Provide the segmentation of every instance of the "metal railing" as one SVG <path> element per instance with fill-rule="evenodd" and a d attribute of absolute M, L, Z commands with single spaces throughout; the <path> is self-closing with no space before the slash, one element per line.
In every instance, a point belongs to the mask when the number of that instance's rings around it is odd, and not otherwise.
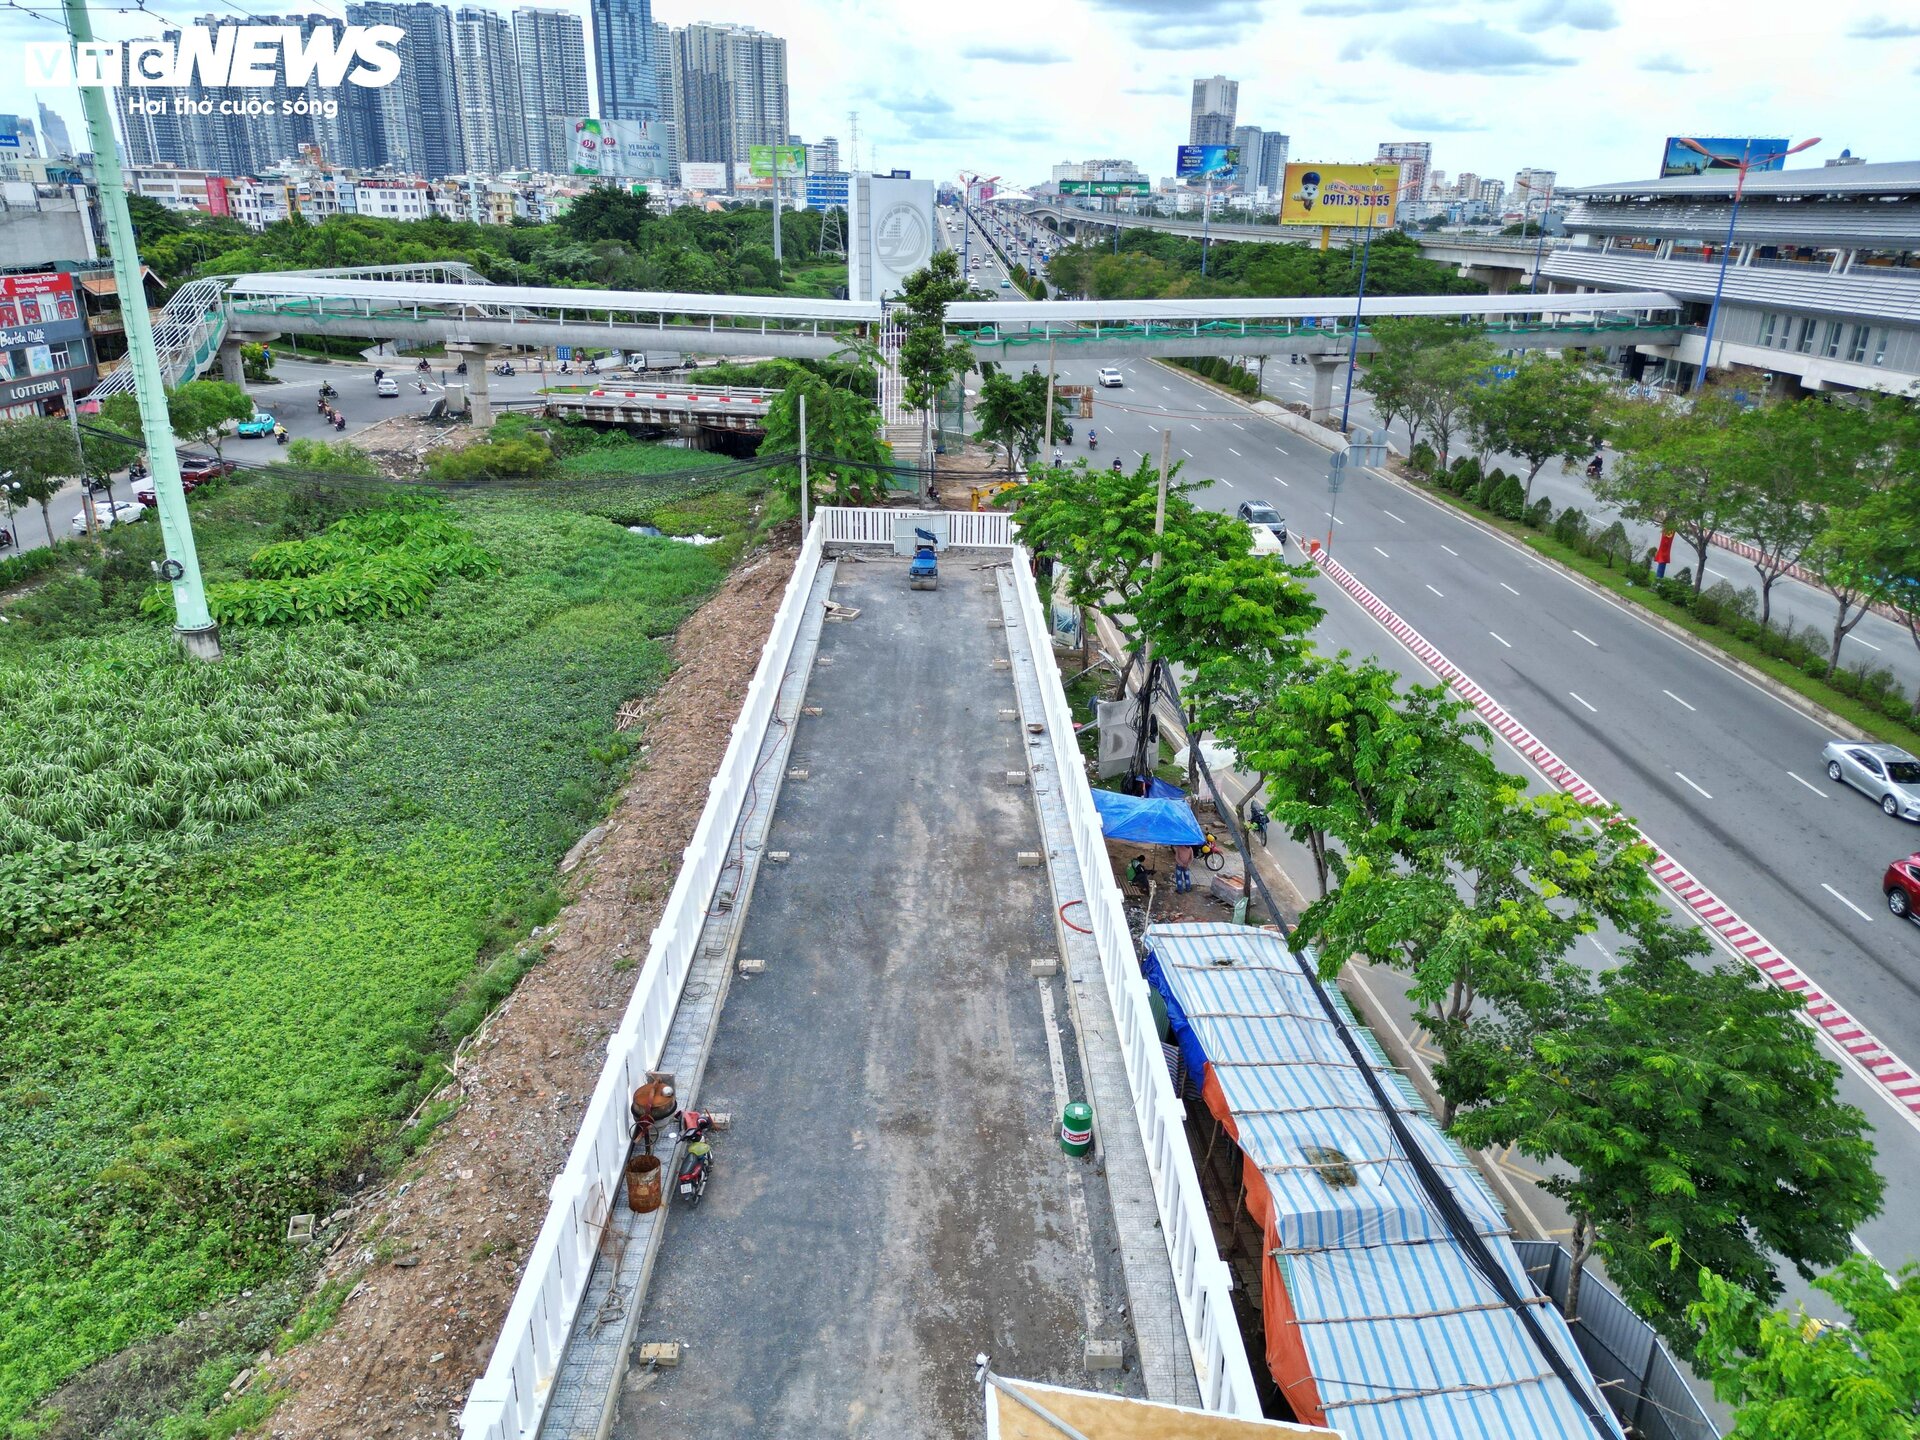
<path fill-rule="evenodd" d="M 937 511 L 885 508 L 823 507 L 819 512 L 826 544 L 881 544 L 891 546 L 895 540 L 898 520 L 907 519 L 917 522 L 935 520 L 945 523 L 948 533 L 947 546 L 971 548 L 1009 548 L 1016 542 L 1010 513 L 999 512 Z"/>
<path fill-rule="evenodd" d="M 225 278 L 208 277 L 185 284 L 152 319 L 154 342 L 166 386 L 171 387 L 197 377 L 217 354 L 226 331 Z M 89 394 L 94 401 L 134 390 L 134 366 L 122 366 L 103 378 Z"/>
<path fill-rule="evenodd" d="M 1037 672 L 1051 759 L 1060 782 L 1086 899 L 1086 927 L 1091 929 L 1106 984 L 1184 1324 L 1204 1407 L 1248 1419 L 1263 1413 L 1231 1301 L 1232 1280 L 1228 1265 L 1219 1255 L 1184 1128 L 1185 1110 L 1173 1090 L 1149 996 L 1111 867 L 1053 651 L 1050 630 L 1024 551 L 1017 551 L 1011 568 L 1022 623 Z"/>
<path fill-rule="evenodd" d="M 751 791 L 757 760 L 804 616 L 827 525 L 816 519 L 803 545 L 702 813 L 661 917 L 650 935 L 647 956 L 620 1024 L 608 1041 L 608 1057 L 565 1166 L 551 1188 L 552 1204 L 522 1275 L 486 1371 L 471 1391 L 460 1420 L 463 1440 L 522 1440 L 537 1434 L 614 1199 L 631 1138 L 630 1093 L 660 1059 L 710 904 L 728 857 L 730 839 Z"/>
<path fill-rule="evenodd" d="M 1691 1389 L 1682 1370 L 1651 1327 L 1632 1312 L 1590 1267 L 1584 1267 L 1580 1316 L 1569 1322 L 1582 1356 L 1619 1419 L 1636 1434 L 1651 1440 L 1719 1440 L 1720 1432 Z M 1563 1305 L 1572 1269 L 1570 1253 L 1554 1241 L 1514 1241 L 1514 1246 L 1535 1287 Z"/>

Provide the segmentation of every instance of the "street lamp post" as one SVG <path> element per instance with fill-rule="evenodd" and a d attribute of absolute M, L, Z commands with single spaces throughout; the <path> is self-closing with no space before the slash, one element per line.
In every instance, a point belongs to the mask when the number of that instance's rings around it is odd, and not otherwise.
<path fill-rule="evenodd" d="M 1356 299 L 1353 330 L 1350 339 L 1349 366 L 1345 384 L 1340 428 L 1343 435 L 1347 433 L 1351 396 L 1357 359 L 1357 348 L 1362 320 L 1362 311 L 1372 235 L 1374 228 L 1374 211 L 1370 208 L 1367 215 L 1368 223 Z"/>
<path fill-rule="evenodd" d="M 1751 139 L 1745 143 L 1740 160 L 1735 167 L 1738 173 L 1730 210 L 1729 223 L 1716 278 L 1716 284 L 1705 333 L 1702 356 L 1691 388 L 1697 391 L 1703 387 L 1711 358 L 1714 339 L 1745 181 L 1753 168 L 1765 166 L 1820 143 L 1820 137 L 1813 137 L 1785 149 L 1756 156 L 1751 153 Z M 1720 159 L 1695 139 L 1682 137 L 1678 143 L 1712 160 Z"/>
<path fill-rule="evenodd" d="M 1535 258 L 1528 294 L 1537 294 L 1540 277 L 1544 246 L 1546 216 L 1551 204 L 1555 182 L 1550 182 L 1547 188 L 1537 229 L 1537 238 Z M 1536 188 L 1528 181 L 1517 181 L 1517 187 L 1531 192 Z M 1526 210 L 1523 208 L 1523 235 Z M 1531 209 L 1529 200 L 1527 209 Z"/>

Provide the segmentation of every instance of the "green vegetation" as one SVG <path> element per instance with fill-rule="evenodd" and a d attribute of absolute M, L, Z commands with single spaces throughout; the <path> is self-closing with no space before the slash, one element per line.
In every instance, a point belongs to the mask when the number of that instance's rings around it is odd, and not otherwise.
<path fill-rule="evenodd" d="M 1201 242 L 1176 233 L 1131 228 L 1120 233 L 1117 253 L 1111 240 L 1085 242 L 1059 251 L 1047 264 L 1047 277 L 1058 290 L 1095 299 L 1252 297 L 1257 296 L 1353 296 L 1359 283 L 1360 247 L 1321 250 L 1305 245 L 1213 241 L 1209 251 L 1206 276 L 1201 276 Z M 1413 238 L 1396 232 L 1374 238 L 1367 270 L 1368 295 L 1483 294 L 1484 286 L 1459 277 L 1452 266 L 1423 258 Z"/>
<path fill-rule="evenodd" d="M 1627 1301 L 1683 1352 L 1691 1352 L 1701 1264 L 1764 1304 L 1780 1294 L 1776 1257 L 1809 1274 L 1850 1254 L 1850 1233 L 1883 1202 L 1863 1115 L 1837 1097 L 1838 1072 L 1798 1017 L 1803 1000 L 1742 967 L 1702 972 L 1703 939 L 1668 919 L 1648 867 L 1653 851 L 1621 812 L 1556 791 L 1539 794 L 1495 764 L 1492 733 L 1446 687 L 1404 686 L 1378 666 L 1314 654 L 1308 636 L 1320 613 L 1297 573 L 1275 557 L 1254 557 L 1245 525 L 1193 506 L 1190 483 L 1168 485 L 1163 535 L 1154 530 L 1160 476 L 1144 461 L 1131 475 L 1051 466 L 1020 491 L 1021 533 L 1037 552 L 1067 568 L 1067 593 L 1079 606 L 1105 605 L 1135 652 L 1151 647 L 1146 687 L 1160 687 L 1163 663 L 1180 667 L 1191 742 L 1210 730 L 1255 776 L 1273 820 L 1312 850 L 1321 892 L 1301 916 L 1293 939 L 1313 946 L 1329 982 L 1355 957 L 1401 972 L 1422 1027 L 1438 1048 L 1443 1121 L 1466 1143 L 1511 1145 L 1546 1165 L 1548 1187 L 1573 1213 L 1575 1262 L 1598 1250 Z M 1518 477 L 1484 473 L 1470 455 L 1443 473 L 1429 448 L 1427 466 L 1497 510 L 1533 515 Z M 1570 954 L 1605 922 L 1629 938 L 1624 959 L 1596 977 Z M 1415 373 L 1416 384 L 1440 386 L 1480 342 L 1447 336 L 1448 364 Z M 1430 408 L 1442 443 L 1463 399 Z"/>
<path fill-rule="evenodd" d="M 783 270 L 773 262 L 771 209 L 752 206 L 711 212 L 687 206 L 667 213 L 655 212 L 644 197 L 609 188 L 591 188 L 553 223 L 500 226 L 445 220 L 394 221 L 362 216 L 331 216 L 316 223 L 301 219 L 278 222 L 256 233 L 224 219 L 184 215 L 151 206 L 141 224 L 142 253 L 171 284 L 199 275 L 434 261 L 466 262 L 495 283 L 709 293 L 780 294 L 831 297 L 846 285 L 846 261 L 840 256 L 817 257 L 823 215 L 811 210 L 782 212 Z"/>
<path fill-rule="evenodd" d="M 431 589 L 404 605 L 349 608 L 349 617 L 262 625 L 243 613 L 226 624 L 221 665 L 178 659 L 163 627 L 138 615 L 157 545 L 151 523 L 121 527 L 69 560 L 87 602 L 0 628 L 0 866 L 0 1214 L 0 1433 L 20 1432 L 37 1401 L 77 1370 L 294 1264 L 282 1236 L 289 1214 L 328 1209 L 340 1181 L 403 1156 L 446 1112 L 396 1128 L 441 1079 L 436 1058 L 480 1021 L 539 954 L 520 939 L 558 911 L 552 865 L 599 815 L 630 754 L 612 719 L 622 701 L 658 686 L 670 667 L 663 640 L 710 591 L 758 524 L 753 476 L 634 478 L 633 446 L 583 447 L 533 485 L 390 503 L 391 486 L 274 470 L 193 498 L 201 555 L 213 586 L 296 583 L 397 555 L 434 568 Z M 227 1435 L 271 1402 L 252 1396 L 223 1409 L 211 1369 L 168 1434 Z M 690 519 L 725 542 L 703 548 L 633 535 L 588 509 L 611 504 L 624 483 L 629 511 Z M 695 456 L 653 449 L 657 468 L 686 470 Z M 605 469 L 575 482 L 565 467 L 591 455 Z"/>
<path fill-rule="evenodd" d="M 1260 394 L 1259 376 L 1238 363 L 1219 356 L 1200 356 L 1196 357 L 1174 357 L 1168 362 L 1210 380 L 1245 398 L 1258 398 Z"/>

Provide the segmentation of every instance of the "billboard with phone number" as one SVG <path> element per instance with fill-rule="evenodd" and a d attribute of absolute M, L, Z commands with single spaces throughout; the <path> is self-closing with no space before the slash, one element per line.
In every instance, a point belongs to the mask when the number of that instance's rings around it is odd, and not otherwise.
<path fill-rule="evenodd" d="M 1282 187 L 1281 224 L 1329 227 L 1390 228 L 1394 222 L 1400 170 L 1396 164 L 1338 164 L 1288 163 Z"/>
<path fill-rule="evenodd" d="M 1181 145 L 1177 149 L 1176 175 L 1181 178 L 1211 178 L 1221 180 L 1231 180 L 1236 176 L 1240 161 L 1240 151 L 1238 146 L 1200 145 Z"/>
<path fill-rule="evenodd" d="M 776 160 L 778 168 L 778 178 L 800 178 L 807 174 L 806 148 L 801 144 L 754 144 L 749 146 L 749 168 L 751 176 L 770 179 L 775 177 Z"/>
<path fill-rule="evenodd" d="M 1744 159 L 1751 171 L 1779 170 L 1784 168 L 1785 153 L 1791 144 L 1786 139 L 1670 137 L 1666 141 L 1660 173 L 1661 178 L 1693 175 L 1715 170 L 1737 170 Z M 1710 153 L 1702 154 L 1694 145 Z"/>

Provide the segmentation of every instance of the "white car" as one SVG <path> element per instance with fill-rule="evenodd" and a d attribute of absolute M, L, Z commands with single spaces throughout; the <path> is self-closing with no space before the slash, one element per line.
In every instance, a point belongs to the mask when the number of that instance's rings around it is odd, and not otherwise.
<path fill-rule="evenodd" d="M 376 383 L 376 395 L 381 398 L 397 398 L 400 393 L 397 381 L 393 376 L 381 376 Z"/>
<path fill-rule="evenodd" d="M 136 521 L 148 511 L 146 505 L 136 502 L 96 502 L 94 509 L 97 529 L 102 531 L 112 528 L 114 524 Z M 87 533 L 87 517 L 84 509 L 70 521 L 73 532 L 78 535 Z"/>
<path fill-rule="evenodd" d="M 1109 367 L 1099 369 L 1097 376 L 1098 385 L 1108 388 L 1121 388 L 1125 384 L 1120 369 Z"/>

